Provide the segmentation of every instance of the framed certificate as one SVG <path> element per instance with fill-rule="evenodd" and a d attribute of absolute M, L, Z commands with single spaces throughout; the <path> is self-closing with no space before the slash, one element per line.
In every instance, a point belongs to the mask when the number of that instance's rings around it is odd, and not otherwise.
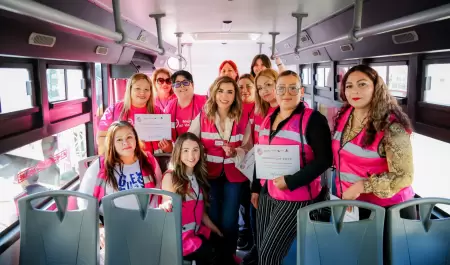
<path fill-rule="evenodd" d="M 300 170 L 300 166 L 299 145 L 254 145 L 255 152 L 256 172 L 258 179 L 267 179 L 271 180 L 281 176 L 294 174 Z"/>

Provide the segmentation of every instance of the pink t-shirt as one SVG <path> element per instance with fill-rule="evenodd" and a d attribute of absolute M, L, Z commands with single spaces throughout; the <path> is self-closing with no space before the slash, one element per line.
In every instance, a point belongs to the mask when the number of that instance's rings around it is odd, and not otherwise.
<path fill-rule="evenodd" d="M 148 113 L 146 107 L 136 108 L 138 107 L 131 106 L 130 110 L 127 117 L 120 117 L 121 112 L 123 108 L 123 101 L 120 101 L 107 108 L 98 124 L 98 131 L 107 131 L 110 125 L 115 121 L 121 120 L 125 120 L 129 122 L 134 126 L 134 114 L 163 114 L 159 107 L 154 106 L 154 113 Z M 158 142 L 145 142 L 145 150 L 153 153 L 154 151 L 158 149 Z"/>
<path fill-rule="evenodd" d="M 172 128 L 172 141 L 176 141 L 177 137 L 186 132 L 187 132 L 191 124 L 192 120 L 194 120 L 201 110 L 207 101 L 207 97 L 204 95 L 197 95 L 195 94 L 192 100 L 189 105 L 183 108 L 180 107 L 177 100 L 170 102 L 170 104 L 167 108 L 167 113 L 171 114 Z"/>
<path fill-rule="evenodd" d="M 175 94 L 173 94 L 166 99 L 161 99 L 156 96 L 154 100 L 154 105 L 158 107 L 163 113 L 165 113 L 169 114 L 168 112 L 168 108 L 169 106 L 172 102 L 177 100 L 177 98 Z"/>

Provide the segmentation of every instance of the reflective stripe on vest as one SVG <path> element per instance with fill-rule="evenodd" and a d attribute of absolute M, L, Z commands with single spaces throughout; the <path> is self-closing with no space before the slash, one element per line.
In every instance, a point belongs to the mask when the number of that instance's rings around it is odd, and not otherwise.
<path fill-rule="evenodd" d="M 276 136 L 282 138 L 290 140 L 295 141 L 301 144 L 300 133 L 292 131 L 284 130 L 279 130 Z M 264 129 L 259 132 L 260 136 L 265 136 L 269 137 L 270 135 L 270 130 L 268 129 Z M 303 135 L 302 134 L 304 144 L 307 144 L 307 141 L 305 136 Z"/>
<path fill-rule="evenodd" d="M 222 157 L 210 155 L 207 155 L 206 161 L 207 160 L 209 162 L 214 163 L 218 163 L 231 164 L 235 162 L 230 158 L 226 158 L 225 161 L 223 157 Z"/>

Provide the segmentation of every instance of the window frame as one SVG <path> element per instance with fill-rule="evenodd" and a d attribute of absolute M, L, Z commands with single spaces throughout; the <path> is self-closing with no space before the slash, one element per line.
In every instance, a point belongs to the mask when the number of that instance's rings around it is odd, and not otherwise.
<path fill-rule="evenodd" d="M 68 103 L 66 102 L 75 103 L 80 99 L 87 99 L 87 95 L 84 95 L 83 97 L 75 99 L 68 99 L 68 85 L 67 70 L 81 70 L 83 74 L 83 79 L 85 80 L 84 85 L 84 90 L 87 90 L 87 85 L 88 79 L 86 78 L 86 74 L 87 70 L 85 66 L 81 64 L 75 64 L 68 62 L 63 62 L 53 63 L 51 62 L 46 65 L 46 69 L 59 70 L 64 70 L 65 92 L 65 99 L 50 102 L 50 100 L 48 100 L 50 105 L 51 110 L 56 104 L 56 106 L 61 103 Z M 48 92 L 48 86 L 47 88 L 47 94 Z"/>

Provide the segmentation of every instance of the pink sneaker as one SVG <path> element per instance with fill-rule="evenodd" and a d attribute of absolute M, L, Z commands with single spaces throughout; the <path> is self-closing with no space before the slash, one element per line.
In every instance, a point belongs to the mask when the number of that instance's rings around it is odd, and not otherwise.
<path fill-rule="evenodd" d="M 235 255 L 233 255 L 234 260 L 236 263 L 237 264 L 241 264 L 242 260 L 241 258 Z"/>

